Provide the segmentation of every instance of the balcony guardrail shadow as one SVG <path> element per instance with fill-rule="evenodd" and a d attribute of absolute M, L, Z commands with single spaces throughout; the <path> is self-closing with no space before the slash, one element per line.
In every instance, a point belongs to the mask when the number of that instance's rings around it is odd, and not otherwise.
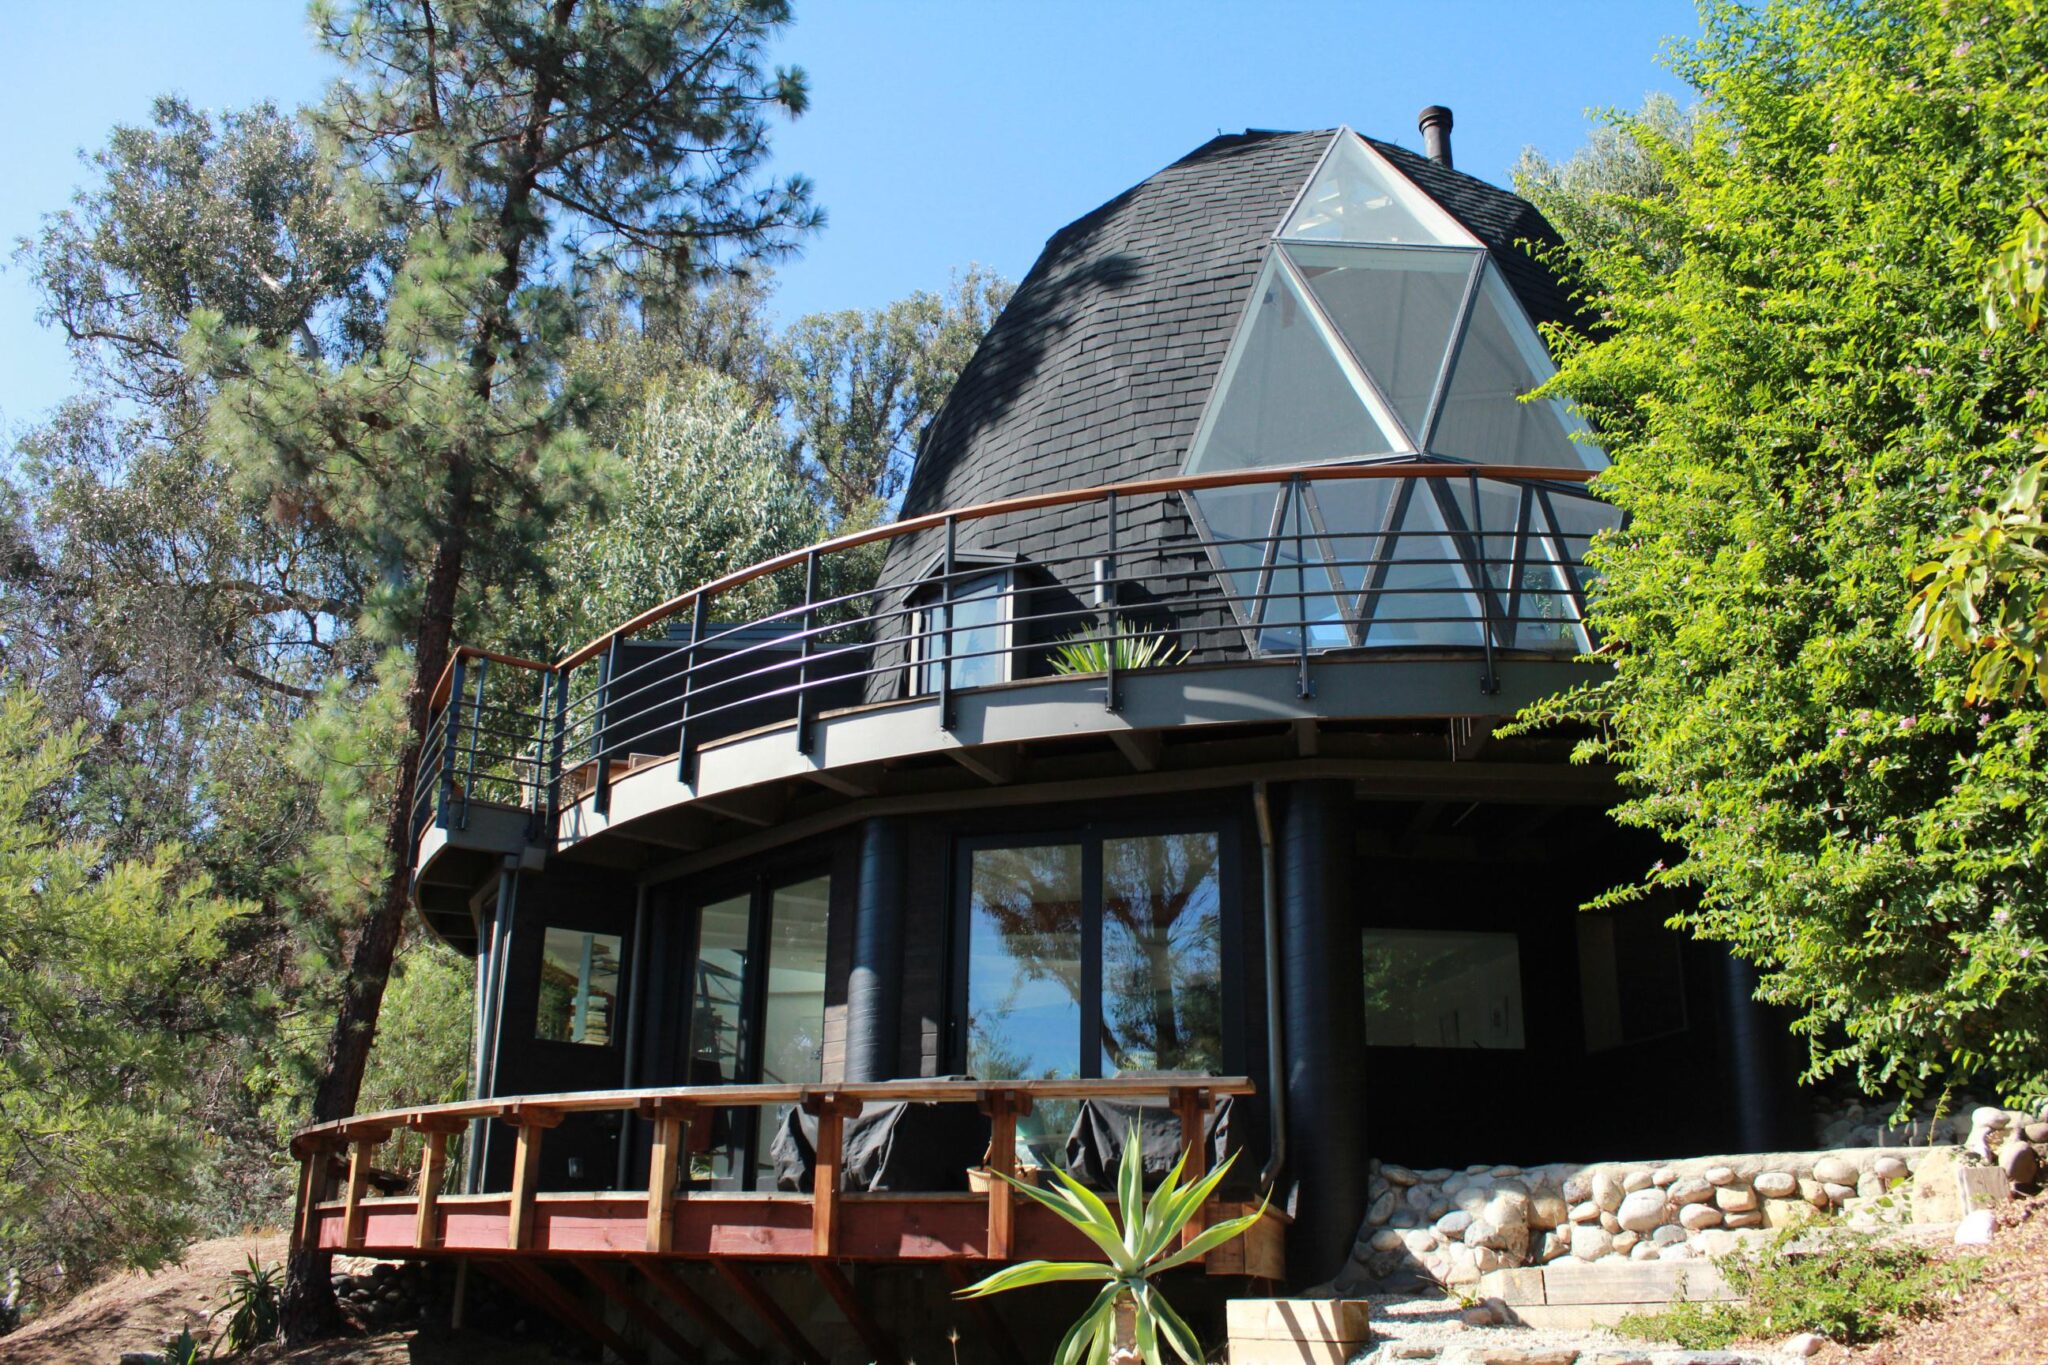
<path fill-rule="evenodd" d="M 674 758 L 677 781 L 695 782 L 695 753 L 708 742 L 774 725 L 789 726 L 796 749 L 809 753 L 818 719 L 854 708 L 917 699 L 935 700 L 935 724 L 952 728 L 958 692 L 1064 675 L 1099 679 L 1104 707 L 1121 709 L 1125 677 L 1138 670 L 1236 659 L 1291 665 L 1298 696 L 1311 697 L 1318 657 L 1389 651 L 1469 652 L 1481 692 L 1497 691 L 1499 655 L 1580 656 L 1597 647 L 1586 622 L 1588 542 L 1620 517 L 1585 489 L 1590 470 L 1408 462 L 1239 471 L 1042 494 L 917 518 L 838 538 L 737 571 L 642 614 L 552 664 L 460 647 L 437 688 L 413 806 L 416 828 L 463 826 L 474 801 L 529 810 L 531 838 L 548 841 L 563 810 L 584 799 L 606 814 L 614 780 Z M 891 554 L 881 582 L 840 583 L 843 564 L 885 542 Z M 725 620 L 719 606 L 766 581 L 784 605 Z M 988 548 L 1032 538 L 1061 548 L 1028 558 Z"/>

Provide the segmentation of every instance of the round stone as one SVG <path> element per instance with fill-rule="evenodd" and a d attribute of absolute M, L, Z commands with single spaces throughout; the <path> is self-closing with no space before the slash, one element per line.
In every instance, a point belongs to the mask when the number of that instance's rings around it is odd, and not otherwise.
<path fill-rule="evenodd" d="M 1569 1212 L 1564 1200 L 1553 1194 L 1541 1194 L 1531 1199 L 1528 1223 L 1532 1228 L 1543 1229 L 1555 1228 L 1569 1221 Z"/>
<path fill-rule="evenodd" d="M 1667 1202 L 1663 1191 L 1652 1188 L 1645 1188 L 1626 1195 L 1615 1216 L 1623 1229 L 1639 1233 L 1650 1231 L 1667 1220 Z"/>
<path fill-rule="evenodd" d="M 1588 1200 L 1571 1207 L 1569 1211 L 1569 1220 L 1576 1224 L 1598 1223 L 1602 1212 L 1596 1204 Z"/>
<path fill-rule="evenodd" d="M 1999 1164 L 2011 1182 L 2017 1186 L 2031 1186 L 2040 1174 L 2041 1165 L 2039 1155 L 2031 1144 L 2016 1141 L 2007 1143 L 1999 1153 Z"/>
<path fill-rule="evenodd" d="M 2048 1122 L 2034 1122 L 2026 1125 L 2023 1131 L 2023 1135 L 2027 1141 L 2038 1144 L 2048 1144 Z"/>
<path fill-rule="evenodd" d="M 1646 1241 L 1638 1243 L 1629 1250 L 1630 1258 L 1635 1261 L 1650 1261 L 1659 1259 L 1660 1249 L 1651 1242 Z"/>
<path fill-rule="evenodd" d="M 1653 1230 L 1650 1236 L 1650 1241 L 1660 1247 L 1674 1245 L 1686 1240 L 1686 1230 L 1680 1224 L 1666 1223 Z"/>
<path fill-rule="evenodd" d="M 1854 1197 L 1856 1193 L 1854 1186 L 1830 1182 L 1825 1182 L 1822 1187 L 1831 1204 L 1841 1204 Z"/>
<path fill-rule="evenodd" d="M 1669 1188 L 1668 1196 L 1673 1202 L 1683 1205 L 1709 1202 L 1714 1198 L 1715 1187 L 1703 1179 L 1688 1177 L 1677 1181 Z"/>
<path fill-rule="evenodd" d="M 2003 1129 L 2011 1123 L 2011 1116 L 2004 1110 L 1990 1106 L 1982 1106 L 1973 1111 L 1971 1117 L 1972 1126 L 1993 1129 Z"/>
<path fill-rule="evenodd" d="M 1639 1233 L 1625 1228 L 1622 1232 L 1614 1235 L 1612 1241 L 1614 1252 L 1624 1254 L 1629 1253 L 1642 1240 Z"/>
<path fill-rule="evenodd" d="M 1902 1159 L 1892 1156 L 1882 1156 L 1873 1161 L 1872 1174 L 1885 1183 L 1890 1184 L 1902 1179 L 1909 1173 L 1909 1169 Z"/>
<path fill-rule="evenodd" d="M 1504 1191 L 1495 1194 L 1487 1203 L 1482 1213 L 1482 1218 L 1498 1227 L 1528 1227 L 1530 1220 L 1531 1202 L 1525 1194 L 1511 1191 Z"/>
<path fill-rule="evenodd" d="M 1603 1210 L 1599 1216 L 1599 1223 L 1602 1228 L 1611 1235 L 1619 1233 L 1622 1229 L 1617 1215 Z"/>
<path fill-rule="evenodd" d="M 1733 1169 L 1725 1165 L 1718 1165 L 1707 1169 L 1704 1173 L 1704 1178 L 1711 1186 L 1725 1186 L 1734 1182 L 1736 1175 Z"/>
<path fill-rule="evenodd" d="M 1583 1261 L 1594 1261 L 1610 1253 L 1613 1249 L 1612 1239 L 1603 1229 L 1589 1225 L 1581 1224 L 1573 1228 L 1569 1253 L 1576 1259 Z"/>
<path fill-rule="evenodd" d="M 1442 1191 L 1446 1196 L 1453 1197 L 1464 1190 L 1470 1182 L 1468 1177 L 1461 1173 L 1448 1176 L 1441 1184 Z"/>
<path fill-rule="evenodd" d="M 1404 1166 L 1389 1163 L 1382 1166 L 1381 1175 L 1392 1184 L 1407 1187 L 1417 1183 L 1417 1177 L 1414 1171 Z"/>
<path fill-rule="evenodd" d="M 1498 1180 L 1520 1176 L 1523 1172 L 1523 1168 L 1510 1164 L 1508 1165 L 1499 1165 L 1491 1168 L 1490 1175 Z"/>
<path fill-rule="evenodd" d="M 1724 1228 L 1735 1229 L 1761 1228 L 1765 1222 L 1761 1210 L 1751 1210 L 1726 1215 L 1723 1222 Z"/>
<path fill-rule="evenodd" d="M 1562 1183 L 1560 1192 L 1568 1204 L 1578 1204 L 1590 1200 L 1592 1193 L 1592 1182 L 1590 1177 L 1582 1172 L 1566 1178 Z"/>
<path fill-rule="evenodd" d="M 1396 1228 L 1406 1229 L 1418 1227 L 1422 1221 L 1419 1211 L 1405 1206 L 1395 1210 L 1391 1217 L 1388 1221 L 1390 1225 Z"/>
<path fill-rule="evenodd" d="M 1859 1173 L 1854 1163 L 1840 1157 L 1829 1155 L 1821 1158 L 1814 1163 L 1813 1173 L 1815 1178 L 1825 1184 L 1853 1186 Z"/>
<path fill-rule="evenodd" d="M 1652 1172 L 1637 1170 L 1628 1172 L 1623 1178 L 1623 1188 L 1626 1193 L 1633 1193 L 1650 1188 L 1654 1183 Z"/>
<path fill-rule="evenodd" d="M 1679 1178 L 1679 1172 L 1673 1167 L 1661 1167 L 1654 1172 L 1652 1177 L 1653 1183 L 1659 1187 L 1668 1187 L 1674 1184 Z"/>
<path fill-rule="evenodd" d="M 1389 1190 L 1373 1200 L 1368 1209 L 1367 1216 L 1368 1223 L 1377 1226 L 1386 1224 L 1392 1216 L 1396 1205 L 1396 1198 Z"/>
<path fill-rule="evenodd" d="M 1447 1199 L 1439 1197 L 1432 1200 L 1424 1212 L 1425 1218 L 1433 1222 L 1451 1211 L 1453 1204 Z"/>
<path fill-rule="evenodd" d="M 1797 1194 L 1798 1182 L 1791 1174 L 1779 1171 L 1768 1171 L 1758 1175 L 1752 1185 L 1757 1193 L 1767 1198 L 1788 1198 Z"/>
<path fill-rule="evenodd" d="M 1460 1239 L 1474 1220 L 1473 1214 L 1460 1210 L 1456 1210 L 1441 1216 L 1435 1223 L 1435 1230 L 1445 1238 Z"/>
<path fill-rule="evenodd" d="M 1719 1226 L 1724 1218 L 1722 1212 L 1711 1204 L 1689 1204 L 1679 1209 L 1679 1220 L 1682 1228 L 1688 1231 L 1696 1231 Z"/>
<path fill-rule="evenodd" d="M 1433 1251 L 1437 1245 L 1437 1239 L 1434 1233 L 1428 1230 L 1418 1229 L 1402 1233 L 1400 1239 L 1403 1247 L 1414 1256 L 1421 1257 Z"/>
<path fill-rule="evenodd" d="M 1404 1246 L 1404 1238 L 1402 1232 L 1389 1228 L 1382 1228 L 1374 1233 L 1369 1244 L 1369 1250 L 1373 1252 L 1391 1252 L 1399 1250 Z"/>
<path fill-rule="evenodd" d="M 1725 1213 L 1736 1213 L 1745 1212 L 1757 1207 L 1757 1194 L 1747 1186 L 1730 1184 L 1716 1188 L 1713 1202 Z"/>
<path fill-rule="evenodd" d="M 1622 1181 L 1614 1172 L 1602 1169 L 1593 1174 L 1591 1198 L 1603 1211 L 1612 1212 L 1618 1209 L 1627 1192 Z"/>

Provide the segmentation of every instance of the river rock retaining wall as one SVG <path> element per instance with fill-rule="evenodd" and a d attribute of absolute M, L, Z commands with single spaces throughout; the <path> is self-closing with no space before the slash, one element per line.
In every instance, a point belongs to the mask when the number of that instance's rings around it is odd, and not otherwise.
<path fill-rule="evenodd" d="M 1348 1266 L 1334 1285 L 1340 1293 L 1425 1279 L 1452 1285 L 1474 1283 L 1487 1272 L 1572 1259 L 1680 1260 L 1720 1255 L 1826 1213 L 1855 1226 L 1955 1221 L 1977 1192 L 2006 1187 L 2032 1188 L 2048 1166 L 2048 1111 L 2038 1116 L 1982 1106 L 1971 1113 L 1961 1146 L 1874 1146 L 1809 1152 L 1736 1155 L 1657 1161 L 1419 1169 L 1374 1160 L 1369 1163 L 1369 1210 Z"/>

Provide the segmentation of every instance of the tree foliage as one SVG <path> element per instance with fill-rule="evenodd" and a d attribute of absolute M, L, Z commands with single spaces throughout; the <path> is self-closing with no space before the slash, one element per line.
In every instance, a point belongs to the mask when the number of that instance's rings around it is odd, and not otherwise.
<path fill-rule="evenodd" d="M 180 866 L 180 850 L 166 843 L 145 859 L 109 860 L 103 843 L 66 833 L 76 765 L 85 748 L 82 725 L 51 730 L 39 699 L 19 686 L 0 687 L 0 1264 L 42 1276 L 86 1277 L 110 1260 L 152 1266 L 175 1255 L 193 1224 L 185 1184 L 200 1143 L 187 1118 L 203 1085 L 186 1025 L 211 1007 L 207 966 L 221 950 L 223 929 L 247 907 L 214 895 L 206 879 Z M 48 1293 L 54 1281 L 45 1277 L 31 1292 Z"/>
<path fill-rule="evenodd" d="M 1671 184 L 1667 195 L 1627 213 L 1635 229 L 1579 235 L 1591 303 L 1610 330 L 1569 350 L 1558 385 L 1592 415 L 1614 462 L 1598 485 L 1632 520 L 1593 552 L 1601 577 L 1596 614 L 1613 680 L 1539 709 L 1596 727 L 1583 753 L 1617 762 L 1632 790 L 1619 816 L 1669 837 L 1685 855 L 1637 885 L 1688 887 L 1697 899 L 1672 921 L 1757 963 L 1765 999 L 1797 1009 L 1816 1075 L 1850 1067 L 1866 1087 L 1915 1094 L 1957 1084 L 1993 1085 L 2014 1099 L 2048 1093 L 2048 715 L 2024 702 L 1971 705 L 1963 661 L 1918 656 L 1907 633 L 1908 568 L 2030 450 L 2025 433 L 2043 419 L 2042 340 L 2013 328 L 1986 337 L 1979 324 L 1978 265 L 2028 197 L 2048 128 L 2048 18 L 2024 0 L 1810 0 L 1707 9 L 1702 39 L 1678 52 L 1677 69 L 1703 96 L 1689 143 L 1636 135 Z"/>

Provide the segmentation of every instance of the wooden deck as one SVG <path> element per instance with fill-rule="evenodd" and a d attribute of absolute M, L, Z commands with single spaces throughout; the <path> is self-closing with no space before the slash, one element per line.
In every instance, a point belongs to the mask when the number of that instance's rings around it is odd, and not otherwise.
<path fill-rule="evenodd" d="M 292 1142 L 301 1166 L 294 1244 L 356 1255 L 551 1258 L 978 1263 L 1091 1257 L 1090 1245 L 1056 1216 L 994 1179 L 985 1193 L 860 1193 L 841 1190 L 844 1123 L 870 1102 L 973 1103 L 991 1118 L 990 1169 L 1017 1174 L 1017 1124 L 1040 1100 L 1164 1100 L 1179 1117 L 1188 1180 L 1205 1170 L 1204 1124 L 1218 1097 L 1253 1093 L 1242 1077 L 1126 1076 L 1076 1081 L 896 1081 L 866 1084 L 791 1086 L 760 1085 L 587 1092 L 488 1100 L 371 1114 L 304 1130 Z M 719 1109 L 796 1105 L 817 1118 L 815 1191 L 806 1193 L 738 1193 L 692 1189 L 682 1178 L 691 1124 Z M 632 1111 L 651 1123 L 650 1179 L 646 1190 L 564 1193 L 538 1189 L 539 1156 L 547 1133 L 569 1113 Z M 516 1129 L 512 1189 L 501 1193 L 446 1195 L 447 1141 L 475 1119 L 497 1119 Z M 1255 1230 L 1204 1258 L 1209 1273 L 1281 1279 L 1283 1216 L 1271 1213 Z M 377 1148 L 395 1133 L 408 1129 L 424 1135 L 424 1156 L 413 1194 L 375 1198 L 368 1184 Z M 1190 1224 L 1190 1236 L 1209 1220 L 1249 1211 L 1245 1204 L 1214 1201 Z"/>

